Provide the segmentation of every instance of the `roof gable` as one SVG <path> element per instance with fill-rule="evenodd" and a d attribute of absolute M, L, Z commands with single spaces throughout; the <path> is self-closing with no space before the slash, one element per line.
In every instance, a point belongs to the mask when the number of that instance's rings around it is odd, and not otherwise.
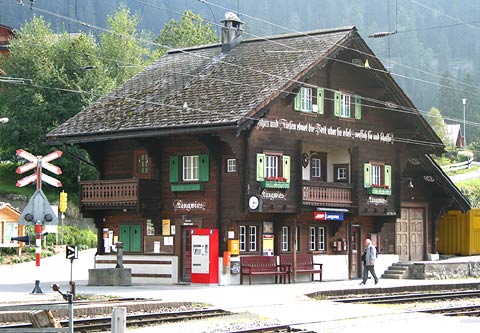
<path fill-rule="evenodd" d="M 217 45 L 170 52 L 111 93 L 101 98 L 96 102 L 62 124 L 47 135 L 50 139 L 66 142 L 71 138 L 73 142 L 89 141 L 92 136 L 117 135 L 121 137 L 123 133 L 193 127 L 237 125 L 241 120 L 265 101 L 279 94 L 290 85 L 294 79 L 313 63 L 321 59 L 339 43 L 345 40 L 355 27 L 326 30 L 303 34 L 280 36 L 273 39 L 259 39 L 245 41 L 228 53 L 221 53 L 221 46 Z"/>

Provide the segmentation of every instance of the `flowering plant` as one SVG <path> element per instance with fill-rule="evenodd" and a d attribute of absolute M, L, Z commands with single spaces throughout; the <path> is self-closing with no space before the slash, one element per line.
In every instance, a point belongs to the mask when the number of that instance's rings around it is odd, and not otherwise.
<path fill-rule="evenodd" d="M 265 177 L 266 182 L 267 181 L 272 181 L 285 182 L 288 180 L 284 177 Z"/>
<path fill-rule="evenodd" d="M 374 188 L 381 188 L 388 189 L 389 187 L 388 185 L 372 184 L 371 187 Z"/>

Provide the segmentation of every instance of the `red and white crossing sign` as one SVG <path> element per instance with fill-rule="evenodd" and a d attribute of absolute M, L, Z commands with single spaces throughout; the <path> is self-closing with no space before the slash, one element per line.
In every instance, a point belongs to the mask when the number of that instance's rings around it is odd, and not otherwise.
<path fill-rule="evenodd" d="M 29 176 L 23 178 L 16 182 L 16 186 L 21 187 L 25 186 L 36 181 L 37 183 L 37 189 L 41 189 L 41 180 L 53 186 L 57 187 L 61 187 L 62 185 L 60 181 L 52 177 L 42 173 L 42 168 L 43 168 L 57 175 L 62 174 L 62 170 L 58 167 L 49 163 L 49 162 L 58 158 L 62 156 L 62 151 L 56 151 L 49 154 L 45 156 L 36 156 L 22 149 L 18 149 L 16 152 L 18 156 L 25 159 L 29 161 L 29 163 L 18 167 L 15 171 L 19 174 L 26 172 L 35 168 L 38 169 L 36 173 Z"/>

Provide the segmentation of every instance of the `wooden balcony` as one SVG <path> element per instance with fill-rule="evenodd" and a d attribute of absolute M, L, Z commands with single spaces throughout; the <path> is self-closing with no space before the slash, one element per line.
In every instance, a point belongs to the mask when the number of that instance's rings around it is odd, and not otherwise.
<path fill-rule="evenodd" d="M 303 204 L 306 205 L 323 206 L 327 205 L 331 206 L 344 207 L 352 205 L 352 184 L 318 182 L 308 182 L 307 185 L 304 181 L 303 190 Z"/>
<path fill-rule="evenodd" d="M 138 179 L 122 179 L 118 180 L 106 180 L 84 181 L 80 183 L 81 187 L 81 206 L 82 210 L 117 209 L 136 209 L 140 212 L 151 209 L 158 208 L 160 203 L 160 181 L 156 180 Z"/>

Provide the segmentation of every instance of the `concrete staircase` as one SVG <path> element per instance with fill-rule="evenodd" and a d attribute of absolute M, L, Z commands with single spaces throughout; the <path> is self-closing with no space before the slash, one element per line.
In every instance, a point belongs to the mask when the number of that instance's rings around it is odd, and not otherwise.
<path fill-rule="evenodd" d="M 382 274 L 381 278 L 384 279 L 408 279 L 409 277 L 409 265 L 404 263 L 394 263 L 393 265 L 389 266 L 387 270 Z"/>

